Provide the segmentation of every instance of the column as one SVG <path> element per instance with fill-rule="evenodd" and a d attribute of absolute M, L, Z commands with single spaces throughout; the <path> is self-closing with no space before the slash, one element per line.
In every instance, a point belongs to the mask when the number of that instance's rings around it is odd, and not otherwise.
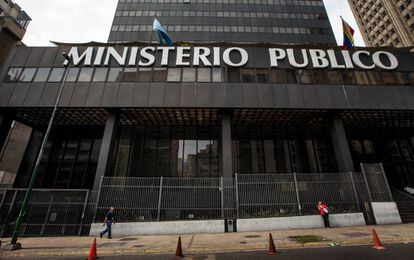
<path fill-rule="evenodd" d="M 339 172 L 353 172 L 355 171 L 349 146 L 346 136 L 344 128 L 342 118 L 334 117 L 332 121 L 331 130 L 331 137 L 338 166 Z"/>
<path fill-rule="evenodd" d="M 8 134 L 10 130 L 13 120 L 11 116 L 3 112 L 2 114 L 0 111 L 0 151 L 2 151 L 2 149 L 7 139 Z"/>
<path fill-rule="evenodd" d="M 106 176 L 110 168 L 111 162 L 113 158 L 112 156 L 114 151 L 116 141 L 117 133 L 119 122 L 119 111 L 110 111 L 107 119 L 106 120 L 102 143 L 100 151 L 94 183 L 93 190 L 98 190 L 102 176 Z"/>
<path fill-rule="evenodd" d="M 232 168 L 232 146 L 231 131 L 232 133 L 231 126 L 231 117 L 232 111 L 226 111 L 222 111 L 221 137 L 221 167 L 224 179 L 225 178 L 231 178 L 233 177 Z"/>

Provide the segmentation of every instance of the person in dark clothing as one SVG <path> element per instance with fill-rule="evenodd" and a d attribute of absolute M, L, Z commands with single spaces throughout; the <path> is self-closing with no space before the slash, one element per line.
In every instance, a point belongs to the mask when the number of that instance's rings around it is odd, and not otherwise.
<path fill-rule="evenodd" d="M 328 206 L 322 203 L 322 201 L 319 201 L 318 204 L 318 208 L 319 212 L 323 219 L 325 229 L 326 228 L 330 228 L 329 211 Z"/>
<path fill-rule="evenodd" d="M 115 224 L 113 212 L 114 211 L 114 207 L 110 207 L 109 211 L 107 213 L 104 222 L 104 226 L 106 223 L 106 229 L 104 231 L 100 232 L 100 237 L 102 238 L 107 232 L 108 234 L 108 239 L 112 239 L 112 231 L 111 233 L 112 224 Z"/>

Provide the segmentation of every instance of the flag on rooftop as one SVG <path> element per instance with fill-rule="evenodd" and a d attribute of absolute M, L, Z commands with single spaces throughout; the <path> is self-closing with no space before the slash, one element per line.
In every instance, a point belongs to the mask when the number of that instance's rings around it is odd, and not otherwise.
<path fill-rule="evenodd" d="M 173 42 L 169 35 L 167 33 L 165 29 L 156 18 L 154 18 L 153 29 L 154 32 L 155 30 L 158 34 L 159 40 L 161 45 L 163 45 L 165 44 L 169 46 L 173 46 Z"/>
<path fill-rule="evenodd" d="M 355 47 L 354 46 L 354 29 L 341 17 L 342 22 L 344 39 L 343 40 L 343 48 L 347 49 Z"/>

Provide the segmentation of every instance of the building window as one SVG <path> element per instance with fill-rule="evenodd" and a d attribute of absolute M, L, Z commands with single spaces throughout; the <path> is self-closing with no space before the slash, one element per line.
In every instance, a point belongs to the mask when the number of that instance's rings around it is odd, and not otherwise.
<path fill-rule="evenodd" d="M 304 84 L 312 84 L 314 83 L 314 79 L 311 70 L 297 70 L 296 72 L 296 76 L 299 82 L 300 82 Z"/>
<path fill-rule="evenodd" d="M 104 82 L 106 81 L 106 77 L 108 72 L 108 68 L 96 68 L 93 76 L 93 80 L 91 81 L 96 82 Z"/>
<path fill-rule="evenodd" d="M 111 68 L 109 71 L 107 79 L 107 82 L 120 82 L 122 77 L 123 72 L 122 68 Z"/>
<path fill-rule="evenodd" d="M 39 68 L 37 71 L 36 75 L 33 81 L 36 82 L 46 82 L 47 79 L 49 75 L 51 68 Z"/>
<path fill-rule="evenodd" d="M 70 68 L 68 74 L 67 78 L 67 82 L 76 82 L 80 69 L 78 68 Z"/>
<path fill-rule="evenodd" d="M 167 82 L 180 82 L 181 80 L 181 68 L 169 68 L 168 71 L 167 78 Z"/>
<path fill-rule="evenodd" d="M 212 68 L 212 72 L 213 82 L 224 82 L 225 80 L 224 73 L 224 69 L 222 68 Z"/>
<path fill-rule="evenodd" d="M 197 81 L 200 82 L 210 82 L 211 80 L 211 70 L 208 68 L 198 68 L 197 71 Z"/>
<path fill-rule="evenodd" d="M 357 84 L 360 85 L 368 85 L 370 84 L 368 76 L 366 72 L 362 71 L 354 71 L 355 76 Z"/>
<path fill-rule="evenodd" d="M 65 72 L 65 69 L 63 68 L 53 68 L 50 74 L 48 81 L 51 82 L 58 82 L 62 81 L 63 76 Z"/>
<path fill-rule="evenodd" d="M 150 82 L 152 78 L 152 69 L 150 68 L 139 68 L 138 77 L 138 81 L 141 82 Z"/>
<path fill-rule="evenodd" d="M 291 84 L 295 84 L 299 83 L 298 79 L 295 74 L 295 70 L 287 70 L 285 71 L 286 79 L 287 83 Z"/>
<path fill-rule="evenodd" d="M 274 83 L 285 83 L 285 80 L 284 71 L 279 69 L 271 69 L 271 82 Z"/>
<path fill-rule="evenodd" d="M 342 79 L 344 84 L 348 85 L 352 85 L 356 84 L 356 80 L 353 72 L 351 71 L 342 71 Z"/>
<path fill-rule="evenodd" d="M 25 68 L 20 76 L 20 77 L 19 81 L 24 82 L 31 82 L 36 72 L 36 69 L 34 68 Z"/>
<path fill-rule="evenodd" d="M 255 82 L 255 70 L 253 69 L 241 69 L 242 81 L 242 82 L 247 83 Z"/>
<path fill-rule="evenodd" d="M 183 82 L 195 82 L 196 72 L 195 68 L 183 68 L 183 72 L 182 79 Z"/>
<path fill-rule="evenodd" d="M 371 84 L 374 85 L 382 85 L 383 83 L 382 77 L 381 76 L 379 72 L 375 71 L 368 71 L 367 73 Z"/>
<path fill-rule="evenodd" d="M 79 75 L 78 82 L 89 82 L 91 81 L 94 69 L 92 68 L 82 68 L 80 71 Z"/>
<path fill-rule="evenodd" d="M 258 69 L 256 70 L 258 83 L 268 83 L 270 82 L 269 71 L 268 69 Z"/>
<path fill-rule="evenodd" d="M 137 74 L 137 68 L 125 68 L 122 75 L 122 81 L 125 82 L 136 82 Z"/>
<path fill-rule="evenodd" d="M 228 68 L 227 70 L 227 74 L 228 82 L 231 83 L 239 83 L 240 81 L 240 69 L 236 68 Z"/>
<path fill-rule="evenodd" d="M 21 68 L 10 68 L 6 76 L 6 82 L 17 82 L 19 80 L 20 74 L 21 74 L 23 69 Z"/>
<path fill-rule="evenodd" d="M 167 78 L 167 68 L 154 68 L 154 72 L 153 79 L 154 82 L 165 82 Z"/>

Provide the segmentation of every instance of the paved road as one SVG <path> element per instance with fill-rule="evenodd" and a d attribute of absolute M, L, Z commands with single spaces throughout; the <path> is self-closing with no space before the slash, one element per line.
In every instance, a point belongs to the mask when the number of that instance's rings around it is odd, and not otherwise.
<path fill-rule="evenodd" d="M 223 253 L 203 255 L 190 255 L 183 259 L 204 260 L 252 260 L 271 259 L 292 260 L 296 259 L 317 260 L 347 260 L 349 259 L 356 260 L 360 259 L 367 260 L 373 259 L 378 260 L 414 260 L 414 243 L 409 244 L 390 244 L 386 245 L 386 250 L 379 251 L 371 248 L 371 246 L 334 247 L 328 248 L 295 249 L 287 250 L 281 250 L 277 256 L 269 256 L 266 251 L 260 251 L 233 253 Z M 174 258 L 172 253 L 171 255 L 152 255 L 118 256 L 107 256 L 99 257 L 99 259 L 108 259 L 130 260 L 134 259 L 143 260 L 151 259 L 158 260 L 170 260 Z M 58 259 L 76 260 L 77 259 L 85 259 L 85 257 L 62 257 Z M 56 257 L 46 257 L 38 259 L 56 259 Z M 11 259 L 9 258 L 1 258 L 4 259 Z M 29 259 L 27 258 L 19 258 L 22 259 Z"/>

